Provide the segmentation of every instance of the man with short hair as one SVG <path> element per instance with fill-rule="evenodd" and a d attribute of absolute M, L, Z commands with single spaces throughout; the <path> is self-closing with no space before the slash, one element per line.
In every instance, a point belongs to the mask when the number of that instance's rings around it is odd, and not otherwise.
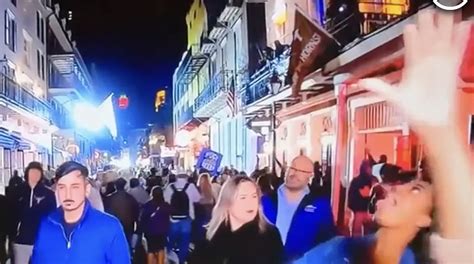
<path fill-rule="evenodd" d="M 118 218 L 121 223 L 123 228 L 125 232 L 126 237 L 130 244 L 130 246 L 134 246 L 132 242 L 132 238 L 139 218 L 140 211 L 140 207 L 138 203 L 133 196 L 125 191 L 126 180 L 120 177 L 115 183 L 115 189 L 117 190 L 105 198 L 104 203 L 105 212 L 106 212 Z"/>
<path fill-rule="evenodd" d="M 130 187 L 130 191 L 129 189 L 128 193 L 133 196 L 140 205 L 141 206 L 142 206 L 147 202 L 150 200 L 150 196 L 143 186 L 140 183 L 139 179 L 137 178 L 133 178 L 129 180 Z"/>
<path fill-rule="evenodd" d="M 119 264 L 129 264 L 131 260 L 127 241 L 119 221 L 113 216 L 100 212 L 92 207 L 86 197 L 90 193 L 91 185 L 87 179 L 88 171 L 86 167 L 74 161 L 69 161 L 62 164 L 56 171 L 55 177 L 57 181 L 56 195 L 61 205 L 59 208 L 42 221 L 34 247 L 32 260 L 32 264 L 47 264 L 66 263 L 71 264 L 96 263 Z"/>
<path fill-rule="evenodd" d="M 276 225 L 280 232 L 285 249 L 285 261 L 291 261 L 297 259 L 318 244 L 330 239 L 337 234 L 335 227 L 329 198 L 310 193 L 309 182 L 313 175 L 313 163 L 307 156 L 301 155 L 292 160 L 285 178 L 285 183 L 281 186 L 273 193 L 262 198 L 262 202 L 264 214 L 272 224 Z"/>

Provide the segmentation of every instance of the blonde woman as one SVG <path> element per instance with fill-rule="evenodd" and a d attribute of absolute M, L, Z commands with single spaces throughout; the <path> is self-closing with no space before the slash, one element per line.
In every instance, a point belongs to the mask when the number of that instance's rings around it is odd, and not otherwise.
<path fill-rule="evenodd" d="M 213 210 L 213 215 L 208 227 L 206 235 L 206 239 L 202 244 L 198 245 L 190 260 L 190 263 L 201 263 L 212 264 L 216 263 L 239 264 L 258 264 L 275 264 L 282 263 L 283 251 L 283 247 L 278 230 L 274 226 L 270 225 L 261 212 L 261 206 L 260 202 L 261 194 L 257 185 L 250 178 L 243 176 L 236 176 L 227 180 L 223 186 L 217 203 Z"/>

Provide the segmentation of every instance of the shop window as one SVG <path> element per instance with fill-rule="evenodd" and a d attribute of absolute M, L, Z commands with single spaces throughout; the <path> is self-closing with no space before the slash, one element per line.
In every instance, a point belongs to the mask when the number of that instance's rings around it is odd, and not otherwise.
<path fill-rule="evenodd" d="M 18 171 L 24 171 L 25 169 L 25 153 L 21 150 L 16 153 L 17 163 L 17 167 Z"/>
<path fill-rule="evenodd" d="M 12 163 L 11 154 L 11 150 L 9 149 L 4 149 L 3 158 L 3 168 L 4 180 L 7 185 L 11 177 L 12 172 L 11 169 Z"/>

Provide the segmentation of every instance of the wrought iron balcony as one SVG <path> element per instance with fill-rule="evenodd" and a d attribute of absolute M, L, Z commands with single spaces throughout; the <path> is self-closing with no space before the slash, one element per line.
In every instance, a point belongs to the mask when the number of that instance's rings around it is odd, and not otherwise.
<path fill-rule="evenodd" d="M 326 29 L 330 33 L 344 46 L 351 43 L 352 46 L 359 42 L 365 35 L 368 35 L 390 24 L 396 23 L 401 20 L 415 13 L 421 8 L 432 4 L 432 0 L 400 0 L 386 1 L 362 0 L 357 2 L 356 6 L 349 6 L 345 3 L 331 5 L 326 11 L 326 20 L 324 24 Z"/>
<path fill-rule="evenodd" d="M 194 105 L 194 117 L 205 118 L 211 116 L 221 109 L 226 106 L 226 99 L 229 91 L 230 91 L 233 80 L 233 72 L 229 70 L 223 70 L 215 75 L 211 81 L 206 87 L 199 95 L 196 99 Z"/>
<path fill-rule="evenodd" d="M 37 97 L 32 93 L 25 88 L 22 87 L 17 83 L 2 73 L 0 73 L 1 82 L 0 93 L 1 98 L 5 100 L 10 104 L 12 104 L 46 120 L 50 120 L 50 109 L 49 104 L 42 100 Z"/>
<path fill-rule="evenodd" d="M 233 21 L 238 17 L 239 13 L 244 1 L 242 0 L 227 0 L 228 2 L 225 8 L 221 14 L 220 15 L 218 20 L 221 22 L 225 23 L 229 23 Z"/>
<path fill-rule="evenodd" d="M 183 112 L 181 112 L 177 118 L 178 127 L 181 128 L 182 128 L 189 122 L 193 119 L 193 110 L 191 106 L 190 108 L 188 108 Z"/>
<path fill-rule="evenodd" d="M 185 84 L 189 84 L 197 73 L 203 66 L 206 62 L 208 58 L 202 53 L 199 45 L 195 44 L 190 47 L 181 61 L 177 69 L 176 73 L 176 77 L 175 86 Z"/>
<path fill-rule="evenodd" d="M 87 96 L 91 94 L 91 78 L 87 70 L 83 64 L 80 55 L 73 53 L 57 55 L 51 55 L 49 58 L 53 66 L 50 75 L 50 93 L 55 97 L 66 97 L 71 94 L 71 92 L 76 94 L 79 96 Z"/>
<path fill-rule="evenodd" d="M 74 124 L 73 123 L 73 119 L 70 111 L 69 111 L 62 105 L 58 102 L 51 100 L 50 103 L 51 107 L 51 111 L 50 114 L 52 123 L 61 129 L 68 129 L 73 128 Z"/>
<path fill-rule="evenodd" d="M 268 62 L 254 74 L 251 76 L 250 81 L 246 89 L 245 96 L 244 105 L 248 105 L 253 103 L 271 94 L 270 82 L 269 82 L 272 75 L 274 72 L 280 76 L 285 76 L 289 65 L 290 51 L 286 50 L 282 55 Z"/>

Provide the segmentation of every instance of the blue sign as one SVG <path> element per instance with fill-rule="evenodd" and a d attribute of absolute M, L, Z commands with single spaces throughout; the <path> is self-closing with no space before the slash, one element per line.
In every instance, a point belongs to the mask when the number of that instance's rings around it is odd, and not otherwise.
<path fill-rule="evenodd" d="M 205 169 L 211 173 L 215 175 L 219 169 L 220 165 L 223 155 L 217 152 L 213 151 L 209 149 L 202 149 L 202 150 L 198 159 L 196 166 L 199 169 Z"/>

